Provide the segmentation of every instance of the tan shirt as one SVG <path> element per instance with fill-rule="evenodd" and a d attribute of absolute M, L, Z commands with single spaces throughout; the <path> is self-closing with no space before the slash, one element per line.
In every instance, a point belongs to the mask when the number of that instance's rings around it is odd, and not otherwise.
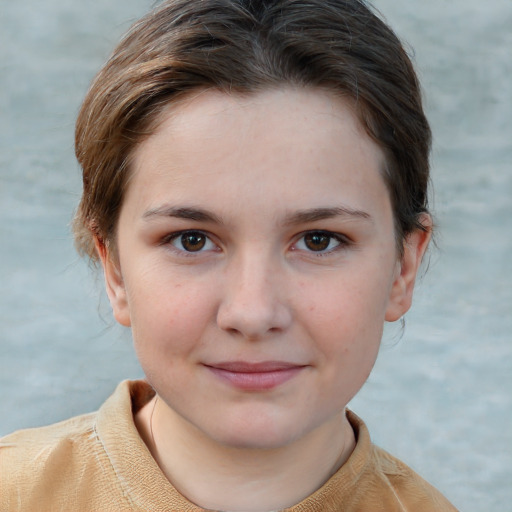
<path fill-rule="evenodd" d="M 145 381 L 125 381 L 120 384 L 115 392 L 97 412 L 77 417 L 51 426 L 20 431 L 0 439 L 0 511 L 64 511 L 68 512 L 131 511 L 203 511 L 180 494 L 164 476 L 139 435 L 134 423 L 133 414 L 152 397 L 153 391 Z M 290 512 L 316 511 L 321 512 L 378 512 L 389 511 L 440 512 L 456 510 L 442 495 L 403 463 L 372 444 L 366 426 L 355 414 L 347 412 L 357 439 L 356 448 L 345 464 L 320 489 L 300 503 L 286 510 Z"/>

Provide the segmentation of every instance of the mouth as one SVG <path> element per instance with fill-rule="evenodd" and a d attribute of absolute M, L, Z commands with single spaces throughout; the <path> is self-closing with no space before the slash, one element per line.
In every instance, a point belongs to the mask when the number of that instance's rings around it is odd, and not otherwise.
<path fill-rule="evenodd" d="M 222 362 L 204 366 L 217 377 L 226 383 L 241 390 L 248 391 L 264 391 L 273 389 L 283 384 L 296 376 L 304 370 L 306 366 L 293 363 L 278 361 L 268 361 L 257 363 L 253 363 L 242 361 L 232 361 L 230 362 Z"/>

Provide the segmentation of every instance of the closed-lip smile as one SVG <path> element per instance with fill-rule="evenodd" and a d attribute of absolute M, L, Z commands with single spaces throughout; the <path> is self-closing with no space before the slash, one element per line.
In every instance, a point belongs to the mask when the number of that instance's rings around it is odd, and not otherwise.
<path fill-rule="evenodd" d="M 279 361 L 248 362 L 244 361 L 228 361 L 203 365 L 207 368 L 215 375 L 226 383 L 245 391 L 263 391 L 270 390 L 282 384 L 291 379 L 308 366 L 295 363 Z"/>

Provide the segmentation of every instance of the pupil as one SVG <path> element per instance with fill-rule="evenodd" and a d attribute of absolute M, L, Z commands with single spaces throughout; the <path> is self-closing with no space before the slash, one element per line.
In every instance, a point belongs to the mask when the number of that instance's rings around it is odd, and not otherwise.
<path fill-rule="evenodd" d="M 315 251 L 321 251 L 326 249 L 329 245 L 330 240 L 330 236 L 322 233 L 310 233 L 305 236 L 305 243 L 308 249 Z"/>
<path fill-rule="evenodd" d="M 181 241 L 184 248 L 188 251 L 192 252 L 201 250 L 205 246 L 206 238 L 203 234 L 199 233 L 188 233 L 183 235 L 182 236 Z"/>

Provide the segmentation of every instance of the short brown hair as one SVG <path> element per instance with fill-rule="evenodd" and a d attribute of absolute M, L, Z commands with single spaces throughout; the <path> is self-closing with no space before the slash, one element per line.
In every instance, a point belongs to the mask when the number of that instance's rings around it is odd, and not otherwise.
<path fill-rule="evenodd" d="M 352 100 L 362 124 L 386 154 L 384 177 L 390 194 L 398 243 L 402 247 L 404 237 L 415 229 L 421 228 L 420 215 L 427 211 L 427 189 L 429 178 L 430 127 L 423 111 L 419 84 L 410 59 L 393 31 L 361 0 L 167 0 L 135 24 L 114 51 L 91 85 L 79 114 L 76 127 L 76 156 L 83 169 L 83 195 L 74 220 L 75 239 L 78 250 L 95 260 L 94 235 L 104 243 L 112 242 L 130 171 L 130 158 L 136 146 L 155 130 L 155 124 L 164 108 L 194 90 L 212 88 L 227 92 L 249 93 L 284 85 L 325 88 Z"/>

